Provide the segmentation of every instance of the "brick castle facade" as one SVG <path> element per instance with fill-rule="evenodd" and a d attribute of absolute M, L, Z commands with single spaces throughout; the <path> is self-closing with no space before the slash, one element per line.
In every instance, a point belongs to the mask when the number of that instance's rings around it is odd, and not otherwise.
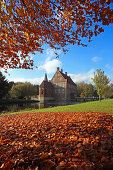
<path fill-rule="evenodd" d="M 40 101 L 53 100 L 70 100 L 74 99 L 77 95 L 77 87 L 75 83 L 74 83 L 70 77 L 70 76 L 67 75 L 67 72 L 63 73 L 63 72 L 62 68 L 60 72 L 59 68 L 60 67 L 58 67 L 56 72 L 53 77 L 50 81 L 48 81 L 47 76 L 47 74 L 45 74 L 45 77 L 42 83 L 40 84 L 39 89 L 39 99 Z"/>

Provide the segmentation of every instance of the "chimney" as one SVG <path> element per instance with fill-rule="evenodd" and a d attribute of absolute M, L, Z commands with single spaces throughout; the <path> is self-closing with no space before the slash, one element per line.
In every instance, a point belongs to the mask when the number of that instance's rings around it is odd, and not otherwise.
<path fill-rule="evenodd" d="M 65 75 L 67 75 L 67 72 L 65 72 Z"/>
<path fill-rule="evenodd" d="M 63 69 L 61 69 L 61 73 L 63 73 Z"/>
<path fill-rule="evenodd" d="M 57 71 L 59 71 L 59 67 L 57 67 Z"/>

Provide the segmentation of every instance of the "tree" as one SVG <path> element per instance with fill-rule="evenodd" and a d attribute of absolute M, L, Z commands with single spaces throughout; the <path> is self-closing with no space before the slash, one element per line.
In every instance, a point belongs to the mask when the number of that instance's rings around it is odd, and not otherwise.
<path fill-rule="evenodd" d="M 105 72 L 100 70 L 102 69 L 97 69 L 96 72 L 97 70 L 97 74 L 94 73 L 94 78 L 92 78 L 92 79 L 95 84 L 96 90 L 97 88 L 97 93 L 99 96 L 99 101 L 101 101 L 102 96 L 105 92 L 107 89 L 109 82 L 110 82 L 108 77 L 103 73 Z"/>
<path fill-rule="evenodd" d="M 33 68 L 33 60 L 30 60 L 29 53 L 33 53 L 34 55 L 34 51 L 42 52 L 43 50 L 42 46 L 44 43 L 51 45 L 49 46 L 55 49 L 59 49 L 62 48 L 65 53 L 66 51 L 65 46 L 69 44 L 87 46 L 84 43 L 84 37 L 90 42 L 92 37 L 97 35 L 104 31 L 103 25 L 108 25 L 113 22 L 113 11 L 111 3 L 112 3 L 112 0 L 52 0 L 8 0 L 1 0 L 1 24 L 0 22 L 1 30 L 1 36 L 0 38 L 1 42 L 0 51 L 1 55 L 0 60 L 0 67 L 7 69 L 10 68 L 23 68 L 28 69 Z"/>
<path fill-rule="evenodd" d="M 95 95 L 95 91 L 94 86 L 90 83 L 91 84 L 86 84 L 84 88 L 84 93 L 85 97 L 93 97 Z"/>
<path fill-rule="evenodd" d="M 77 84 L 77 93 L 78 97 L 91 97 L 95 96 L 96 98 L 97 94 L 96 91 L 94 87 L 91 83 L 89 84 L 88 84 L 84 82 L 81 82 Z"/>
<path fill-rule="evenodd" d="M 30 97 L 37 94 L 37 87 L 28 82 L 24 82 L 26 83 L 19 83 L 13 86 L 10 92 L 10 94 L 12 98 L 16 98 L 23 99 L 23 98 L 30 99 Z"/>
<path fill-rule="evenodd" d="M 113 98 L 113 83 L 109 83 L 111 84 L 109 85 L 104 93 L 104 97 L 109 98 Z"/>
<path fill-rule="evenodd" d="M 1 99 L 6 96 L 7 93 L 8 95 L 8 92 L 10 89 L 12 85 L 12 82 L 8 82 L 8 80 L 6 80 L 5 75 L 4 77 L 2 73 L 0 73 L 0 99 Z"/>
<path fill-rule="evenodd" d="M 83 90 L 84 91 L 85 82 L 79 82 L 81 83 L 77 83 L 77 95 L 78 97 L 83 96 L 84 96 Z"/>

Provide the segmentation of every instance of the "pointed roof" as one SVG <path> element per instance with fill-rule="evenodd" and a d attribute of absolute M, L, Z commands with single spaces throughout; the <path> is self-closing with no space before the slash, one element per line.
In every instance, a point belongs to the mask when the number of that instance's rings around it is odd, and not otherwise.
<path fill-rule="evenodd" d="M 47 74 L 46 72 L 45 75 L 44 81 L 47 81 L 48 83 Z"/>
<path fill-rule="evenodd" d="M 71 77 L 66 74 L 64 74 L 64 73 L 60 71 L 61 75 L 66 79 L 67 79 L 67 81 L 68 83 L 76 86 L 76 85 L 71 78 Z"/>
<path fill-rule="evenodd" d="M 63 72 L 62 68 L 60 72 L 59 69 L 59 67 L 57 67 L 57 70 L 53 77 L 52 76 L 51 82 L 52 82 L 55 75 L 59 72 L 66 81 L 70 84 L 74 86 L 76 86 L 76 85 L 73 81 L 70 76 L 67 75 L 67 72 L 63 73 Z"/>
<path fill-rule="evenodd" d="M 45 75 L 44 79 L 40 85 L 40 87 L 44 86 L 43 87 L 50 82 L 48 82 L 47 73 L 45 73 Z"/>

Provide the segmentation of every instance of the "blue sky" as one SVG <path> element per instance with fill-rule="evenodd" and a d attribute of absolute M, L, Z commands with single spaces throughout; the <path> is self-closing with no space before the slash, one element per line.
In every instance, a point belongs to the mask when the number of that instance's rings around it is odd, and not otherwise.
<path fill-rule="evenodd" d="M 112 82 L 113 82 L 113 23 L 109 26 L 105 27 L 105 31 L 96 37 L 92 37 L 92 42 L 88 43 L 87 47 L 76 46 L 70 45 L 67 47 L 69 50 L 65 55 L 60 49 L 58 52 L 60 57 L 56 59 L 54 52 L 49 46 L 45 45 L 44 46 L 44 53 L 42 54 L 36 52 L 35 56 L 31 55 L 32 56 L 34 60 L 34 64 L 38 66 L 38 69 L 34 68 L 34 70 L 24 70 L 20 69 L 10 70 L 7 72 L 11 75 L 5 74 L 6 78 L 10 81 L 18 82 L 20 81 L 22 82 L 29 81 L 34 84 L 40 84 L 44 77 L 45 72 L 47 72 L 48 78 L 49 79 L 51 79 L 55 72 L 57 67 L 59 67 L 63 69 L 63 71 L 68 73 L 76 84 L 78 82 L 84 81 L 88 83 L 92 83 L 92 82 L 91 78 L 94 76 L 94 72 L 96 72 L 96 69 L 102 69 Z"/>

